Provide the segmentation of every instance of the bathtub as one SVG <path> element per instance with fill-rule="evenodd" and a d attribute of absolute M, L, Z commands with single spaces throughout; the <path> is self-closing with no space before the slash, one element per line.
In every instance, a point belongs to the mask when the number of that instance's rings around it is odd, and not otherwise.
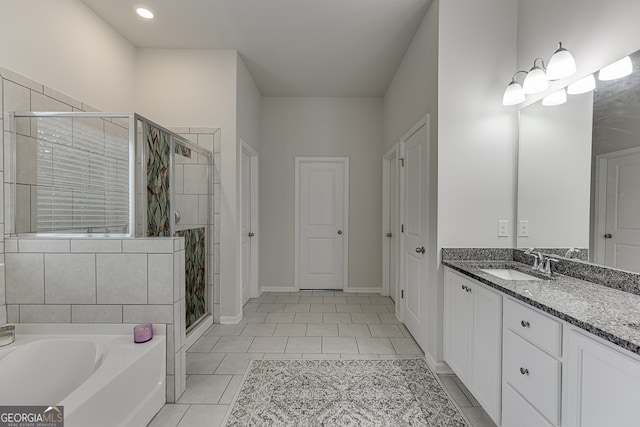
<path fill-rule="evenodd" d="M 0 405 L 63 405 L 65 427 L 84 427 L 145 426 L 162 407 L 166 400 L 165 382 L 166 374 L 166 329 L 164 325 L 154 325 L 154 339 L 144 344 L 133 344 L 133 325 L 38 324 L 16 324 L 16 338 L 13 344 L 0 348 Z"/>

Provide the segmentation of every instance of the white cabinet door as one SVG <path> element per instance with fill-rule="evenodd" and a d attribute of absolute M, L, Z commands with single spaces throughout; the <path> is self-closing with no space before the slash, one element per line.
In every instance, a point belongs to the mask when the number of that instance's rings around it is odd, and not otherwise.
<path fill-rule="evenodd" d="M 460 379 L 464 382 L 471 377 L 471 372 L 470 374 L 472 353 L 471 348 L 472 344 L 471 335 L 471 307 L 469 294 L 467 290 L 469 282 L 465 279 L 456 274 L 446 270 L 445 273 L 445 306 L 444 311 L 445 315 L 444 336 L 444 359 Z"/>
<path fill-rule="evenodd" d="M 565 371 L 564 394 L 565 416 L 563 425 L 586 427 L 617 426 L 640 426 L 640 361 L 593 339 L 576 330 L 570 330 L 565 336 L 564 348 L 565 356 Z"/>
<path fill-rule="evenodd" d="M 485 410 L 497 424 L 500 424 L 501 390 L 501 358 L 502 324 L 501 295 L 480 285 L 472 284 L 470 293 L 473 303 L 472 333 L 473 345 L 473 358 L 471 371 L 473 376 L 472 386 L 474 394 Z"/>

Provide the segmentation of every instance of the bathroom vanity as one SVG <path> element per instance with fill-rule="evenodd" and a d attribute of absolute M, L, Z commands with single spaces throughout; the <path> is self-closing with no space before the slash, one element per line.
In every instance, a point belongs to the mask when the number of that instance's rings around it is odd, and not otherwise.
<path fill-rule="evenodd" d="M 507 249 L 498 259 L 451 257 L 443 249 L 443 262 L 445 266 L 444 359 L 481 404 L 498 426 L 614 426 L 637 425 L 640 419 L 640 333 L 640 295 L 562 274 L 555 274 L 550 278 L 532 271 L 531 267 L 512 258 L 521 259 L 523 251 L 513 250 L 513 257 L 509 260 Z M 535 280 L 507 280 L 488 273 L 486 269 L 514 270 L 537 276 Z M 581 269 L 589 264 L 573 261 L 579 274 L 587 275 Z M 569 261 L 564 260 L 559 267 L 563 272 L 567 272 Z M 615 283 L 615 271 L 610 270 L 611 283 Z M 633 285 L 640 283 L 638 275 Z"/>

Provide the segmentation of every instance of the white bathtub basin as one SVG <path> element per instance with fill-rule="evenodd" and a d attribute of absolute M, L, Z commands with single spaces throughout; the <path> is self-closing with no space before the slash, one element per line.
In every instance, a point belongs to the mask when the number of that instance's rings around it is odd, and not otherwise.
<path fill-rule="evenodd" d="M 133 325 L 25 324 L 16 324 L 16 341 L 11 345 L 0 348 L 0 405 L 56 405 L 64 407 L 64 422 L 66 427 L 137 427 L 146 425 L 165 403 L 166 359 L 165 327 L 154 325 L 154 339 L 144 344 L 133 344 Z"/>
<path fill-rule="evenodd" d="M 540 278 L 517 270 L 511 269 L 479 269 L 486 273 L 491 274 L 495 276 L 504 280 L 545 280 Z"/>

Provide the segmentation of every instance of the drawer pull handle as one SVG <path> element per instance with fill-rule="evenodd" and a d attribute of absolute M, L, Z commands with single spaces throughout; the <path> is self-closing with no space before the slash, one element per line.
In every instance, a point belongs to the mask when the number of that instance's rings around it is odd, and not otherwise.
<path fill-rule="evenodd" d="M 530 325 L 531 324 L 527 321 L 523 320 L 521 322 L 521 326 L 525 328 L 529 327 Z"/>
<path fill-rule="evenodd" d="M 520 373 L 523 375 L 527 375 L 529 374 L 529 370 L 525 368 L 521 367 L 520 369 Z"/>

